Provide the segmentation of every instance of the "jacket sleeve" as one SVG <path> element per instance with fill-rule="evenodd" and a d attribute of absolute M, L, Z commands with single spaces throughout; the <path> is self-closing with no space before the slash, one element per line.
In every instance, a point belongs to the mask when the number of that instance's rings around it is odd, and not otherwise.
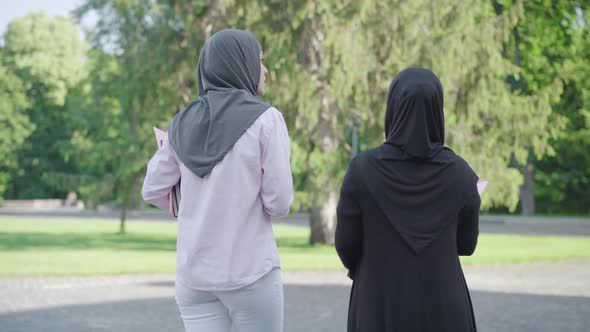
<path fill-rule="evenodd" d="M 476 188 L 465 206 L 460 210 L 458 218 L 457 241 L 458 255 L 467 256 L 471 256 L 475 251 L 477 244 L 479 232 L 479 215 L 481 202 L 479 194 Z"/>
<path fill-rule="evenodd" d="M 146 174 L 142 189 L 142 196 L 145 201 L 165 210 L 169 209 L 169 204 L 168 195 L 174 186 L 179 182 L 181 174 L 175 152 L 167 139 L 165 139 L 162 148 L 159 149 L 148 163 Z"/>
<path fill-rule="evenodd" d="M 358 189 L 356 185 L 356 181 L 354 169 L 354 160 L 353 160 L 344 178 L 340 193 L 337 209 L 337 222 L 335 238 L 335 246 L 338 254 L 343 264 L 349 271 L 349 277 L 353 279 L 361 256 L 362 248 L 362 215 L 360 206 Z"/>
<path fill-rule="evenodd" d="M 294 196 L 292 174 L 290 164 L 290 142 L 286 125 L 284 120 L 280 112 L 274 108 L 272 108 L 266 111 L 271 113 L 269 117 L 272 120 L 263 126 L 263 132 L 261 140 L 262 152 L 262 173 L 261 197 L 265 212 L 269 215 L 275 217 L 284 217 L 288 215 Z"/>

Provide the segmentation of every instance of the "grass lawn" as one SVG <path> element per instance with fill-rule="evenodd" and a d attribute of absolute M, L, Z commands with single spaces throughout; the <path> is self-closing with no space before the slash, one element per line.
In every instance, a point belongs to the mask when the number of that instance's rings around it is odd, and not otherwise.
<path fill-rule="evenodd" d="M 0 276 L 27 275 L 91 275 L 137 273 L 173 273 L 175 266 L 175 251 L 176 223 L 134 222 L 127 223 L 128 234 L 123 235 L 117 234 L 118 222 L 113 220 L 87 220 L 9 217 L 0 217 Z M 587 238 L 536 236 L 520 236 L 489 234 L 481 234 L 476 255 L 461 259 L 466 264 L 491 264 L 562 260 L 567 258 L 590 257 L 590 242 Z M 307 242 L 309 229 L 284 226 L 276 226 L 275 231 L 284 270 L 317 270 L 340 269 L 341 265 L 332 246 L 310 246 Z"/>

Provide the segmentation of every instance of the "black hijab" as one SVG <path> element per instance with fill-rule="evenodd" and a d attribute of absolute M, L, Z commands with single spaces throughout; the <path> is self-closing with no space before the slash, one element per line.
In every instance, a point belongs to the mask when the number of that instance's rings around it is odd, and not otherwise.
<path fill-rule="evenodd" d="M 217 163 L 221 161 L 244 133 L 270 105 L 256 97 L 260 73 L 260 45 L 254 36 L 249 32 L 241 30 L 228 30 L 217 31 L 206 43 L 199 58 L 198 74 L 199 99 L 188 106 L 181 112 L 177 114 L 170 124 L 168 132 L 170 142 L 183 164 L 199 177 L 204 177 L 210 173 Z"/>
<path fill-rule="evenodd" d="M 446 226 L 456 220 L 460 210 L 477 195 L 477 177 L 466 162 L 452 151 L 444 146 L 443 92 L 440 82 L 432 71 L 419 68 L 408 68 L 397 75 L 391 84 L 388 98 L 385 125 L 386 143 L 357 160 L 356 170 L 363 176 L 366 189 L 377 206 L 413 251 L 418 254 L 430 244 Z"/>
<path fill-rule="evenodd" d="M 391 83 L 387 103 L 387 108 L 385 120 L 385 131 L 387 143 L 401 148 L 409 155 L 418 159 L 430 159 L 440 152 L 444 145 L 445 130 L 444 132 L 443 93 L 441 83 L 435 74 L 430 70 L 419 68 L 409 68 L 398 73 Z"/>

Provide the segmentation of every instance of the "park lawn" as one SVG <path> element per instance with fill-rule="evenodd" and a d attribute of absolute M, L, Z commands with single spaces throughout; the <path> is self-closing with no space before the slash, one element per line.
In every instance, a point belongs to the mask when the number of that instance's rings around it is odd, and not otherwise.
<path fill-rule="evenodd" d="M 173 273 L 175 266 L 175 241 L 177 228 L 175 222 L 127 222 L 127 234 L 118 234 L 118 221 L 107 220 L 6 217 L 0 217 L 0 276 L 99 275 L 136 273 Z M 590 257 L 590 241 L 582 237 L 522 236 L 491 234 L 481 234 L 479 240 L 478 250 L 474 256 L 462 258 L 464 264 L 492 264 L 519 263 L 543 261 L 556 261 L 571 258 Z M 283 270 L 287 271 L 300 270 L 335 270 L 342 268 L 333 246 L 312 246 L 308 244 L 309 229 L 279 225 L 275 225 L 275 229 Z"/>

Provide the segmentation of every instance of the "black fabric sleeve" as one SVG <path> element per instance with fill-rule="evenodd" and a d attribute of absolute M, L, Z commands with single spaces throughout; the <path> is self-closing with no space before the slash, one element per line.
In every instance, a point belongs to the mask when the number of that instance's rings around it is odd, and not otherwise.
<path fill-rule="evenodd" d="M 335 244 L 336 250 L 343 264 L 349 271 L 348 277 L 353 278 L 361 256 L 362 246 L 362 215 L 360 206 L 358 189 L 356 185 L 356 175 L 354 171 L 354 160 L 352 161 L 342 183 L 337 210 L 337 221 L 335 239 Z"/>
<path fill-rule="evenodd" d="M 479 215 L 481 202 L 479 194 L 476 187 L 475 190 L 468 202 L 461 210 L 458 217 L 457 240 L 458 255 L 465 256 L 471 256 L 475 251 L 477 244 L 479 232 Z"/>

